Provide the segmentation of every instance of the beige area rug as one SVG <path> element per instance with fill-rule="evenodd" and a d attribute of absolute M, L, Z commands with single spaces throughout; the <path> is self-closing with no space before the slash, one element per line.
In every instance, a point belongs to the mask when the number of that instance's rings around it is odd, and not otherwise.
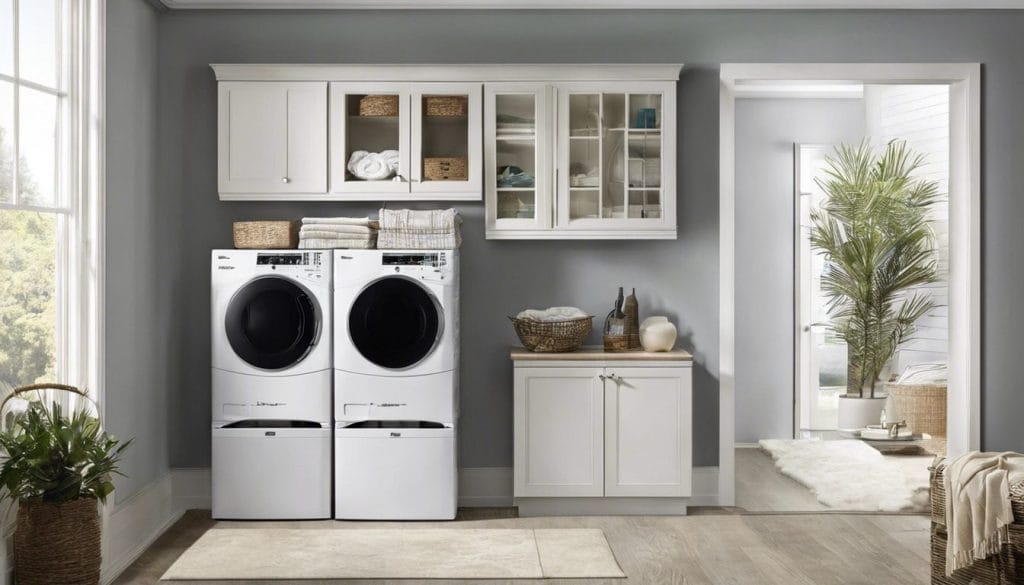
<path fill-rule="evenodd" d="M 385 579 L 527 579 L 550 578 L 625 578 L 601 529 L 307 529 L 233 528 L 209 530 L 180 557 L 160 579 L 166 580 Z"/>

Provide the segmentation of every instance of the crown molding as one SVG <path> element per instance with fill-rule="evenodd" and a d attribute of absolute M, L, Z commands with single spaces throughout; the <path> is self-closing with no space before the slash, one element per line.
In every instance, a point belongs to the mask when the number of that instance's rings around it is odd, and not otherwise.
<path fill-rule="evenodd" d="M 869 9 L 873 10 L 890 9 L 936 10 L 983 9 L 1024 9 L 1024 0 L 635 0 L 500 0 L 162 0 L 163 4 L 172 9 L 325 9 L 356 10 L 471 9 L 625 9 L 631 10 L 662 9 L 788 10 Z"/>
<path fill-rule="evenodd" d="M 385 64 L 210 64 L 218 81 L 351 81 L 374 82 L 426 82 L 442 80 L 449 82 L 499 82 L 522 81 L 677 81 L 684 64 L 647 64 L 439 64 L 417 65 Z"/>

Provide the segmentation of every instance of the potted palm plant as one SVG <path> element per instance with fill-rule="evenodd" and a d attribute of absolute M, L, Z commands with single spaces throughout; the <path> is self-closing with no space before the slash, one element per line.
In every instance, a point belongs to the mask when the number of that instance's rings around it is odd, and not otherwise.
<path fill-rule="evenodd" d="M 0 447 L 6 457 L 0 466 L 0 487 L 5 488 L 2 497 L 18 503 L 14 545 L 14 571 L 18 585 L 48 584 L 93 585 L 99 582 L 101 557 L 99 503 L 103 503 L 113 490 L 112 475 L 118 472 L 118 461 L 131 441 L 120 442 L 102 429 L 98 416 L 86 408 L 95 406 L 84 392 L 74 387 L 56 384 L 39 384 L 17 388 L 0 403 L 4 426 L 0 433 Z M 75 395 L 85 407 L 65 410 L 57 400 L 48 401 L 42 391 L 64 391 Z M 7 403 L 14 398 L 27 399 L 27 406 L 17 411 L 6 412 Z"/>
<path fill-rule="evenodd" d="M 877 156 L 865 141 L 858 146 L 840 145 L 827 161 L 823 176 L 816 181 L 825 193 L 823 204 L 811 212 L 811 246 L 826 257 L 821 282 L 834 332 L 848 345 L 847 393 L 839 399 L 839 429 L 858 429 L 878 421 L 886 399 L 878 393 L 880 375 L 900 344 L 913 335 L 916 321 L 933 307 L 931 297 L 913 289 L 936 280 L 936 263 L 933 234 L 928 217 L 928 210 L 938 197 L 937 182 L 915 178 L 914 174 L 923 164 L 923 157 L 912 152 L 903 141 L 892 141 Z"/>

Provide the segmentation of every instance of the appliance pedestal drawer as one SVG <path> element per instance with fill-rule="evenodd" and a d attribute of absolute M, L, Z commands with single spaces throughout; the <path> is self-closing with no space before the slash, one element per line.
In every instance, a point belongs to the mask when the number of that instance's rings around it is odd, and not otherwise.
<path fill-rule="evenodd" d="M 357 428 L 335 428 L 335 518 L 342 519 L 408 520 L 453 520 L 456 514 L 457 484 L 455 429 L 450 427 L 438 428 L 405 428 L 401 427 Z"/>
<path fill-rule="evenodd" d="M 213 428 L 212 433 L 212 516 L 217 519 L 323 519 L 331 517 L 331 428 L 254 427 L 250 428 Z"/>

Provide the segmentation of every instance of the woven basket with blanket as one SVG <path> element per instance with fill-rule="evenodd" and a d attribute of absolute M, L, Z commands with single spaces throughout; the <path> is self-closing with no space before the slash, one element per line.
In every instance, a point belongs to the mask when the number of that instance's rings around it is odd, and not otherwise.
<path fill-rule="evenodd" d="M 1024 481 L 1010 485 L 1010 499 L 1013 521 L 1006 529 L 1008 542 L 1001 546 L 998 553 L 979 560 L 953 572 L 952 576 L 946 576 L 947 559 L 950 531 L 948 524 L 945 479 L 948 461 L 937 459 L 932 471 L 930 486 L 931 520 L 931 584 L 936 585 L 1007 585 L 1024 583 Z"/>
<path fill-rule="evenodd" d="M 461 217 L 455 209 L 435 210 L 415 210 L 401 209 L 395 210 L 381 209 L 379 213 L 380 230 L 376 246 L 381 249 L 457 249 L 461 244 Z"/>

